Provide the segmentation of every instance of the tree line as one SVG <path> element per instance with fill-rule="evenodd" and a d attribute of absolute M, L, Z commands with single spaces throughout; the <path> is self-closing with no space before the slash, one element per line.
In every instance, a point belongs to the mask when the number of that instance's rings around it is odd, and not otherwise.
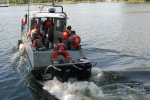
<path fill-rule="evenodd" d="M 28 2 L 29 1 L 32 3 L 40 3 L 41 2 L 42 3 L 51 2 L 51 0 L 5 0 L 1 0 L 0 3 L 4 3 L 15 4 L 27 4 Z"/>
<path fill-rule="evenodd" d="M 0 3 L 4 3 L 15 4 L 27 4 L 28 2 L 29 1 L 32 3 L 47 3 L 51 2 L 51 0 L 0 0 Z M 99 1 L 97 0 L 57 0 L 57 2 L 75 2 L 82 1 L 80 2 L 85 1 Z"/>
<path fill-rule="evenodd" d="M 28 2 L 29 1 L 31 2 L 29 3 L 50 3 L 51 1 L 52 0 L 0 0 L 0 3 L 4 3 L 15 4 L 27 4 Z M 93 1 L 97 2 L 97 1 L 101 2 L 108 1 L 112 1 L 121 2 L 119 1 L 124 2 L 143 2 L 146 0 L 57 0 L 57 2 L 76 2 L 89 1 Z"/>

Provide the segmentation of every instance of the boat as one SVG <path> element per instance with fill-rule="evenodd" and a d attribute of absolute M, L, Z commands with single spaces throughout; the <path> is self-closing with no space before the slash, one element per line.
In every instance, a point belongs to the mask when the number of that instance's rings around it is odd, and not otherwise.
<path fill-rule="evenodd" d="M 10 5 L 8 4 L 0 4 L 0 7 L 8 7 Z"/>
<path fill-rule="evenodd" d="M 67 15 L 64 11 L 63 6 L 54 4 L 50 5 L 43 5 L 35 11 L 29 11 L 29 5 L 28 7 L 28 11 L 23 18 L 21 23 L 21 37 L 18 41 L 18 47 L 20 51 L 25 52 L 28 58 L 31 65 L 30 70 L 30 71 L 34 77 L 38 80 L 50 80 L 54 78 L 52 77 L 56 77 L 59 81 L 63 82 L 68 81 L 69 78 L 76 78 L 79 80 L 87 80 L 91 75 L 91 68 L 96 65 L 96 62 L 90 61 L 88 60 L 83 52 L 83 50 L 81 44 L 79 45 L 77 49 L 69 49 L 64 47 L 59 49 L 54 48 L 57 43 L 58 39 L 62 39 L 65 30 L 67 26 L 67 19 L 68 19 Z M 43 31 L 43 22 L 48 18 L 52 19 L 53 25 L 53 42 L 49 42 L 50 47 L 46 48 L 44 47 L 37 49 L 33 46 L 33 42 L 31 38 L 29 37 L 28 33 L 30 33 L 34 24 L 34 22 L 38 23 L 40 30 L 40 32 Z M 64 41 L 60 44 L 64 44 L 66 46 L 65 42 Z"/>

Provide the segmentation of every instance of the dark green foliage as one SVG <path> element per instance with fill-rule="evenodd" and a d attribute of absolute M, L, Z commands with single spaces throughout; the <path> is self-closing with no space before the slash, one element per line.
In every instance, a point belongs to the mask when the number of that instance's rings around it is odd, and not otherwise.
<path fill-rule="evenodd" d="M 51 1 L 52 0 L 0 0 L 0 3 L 4 3 L 15 4 L 27 4 L 28 2 L 29 1 L 32 3 L 50 3 Z M 55 0 L 58 2 L 65 2 L 63 3 L 70 2 L 80 2 L 87 1 L 92 2 L 95 1 L 93 2 L 98 1 L 98 2 L 105 1 L 109 1 L 111 0 Z M 113 0 L 111 1 L 123 2 L 143 2 L 147 0 Z"/>
<path fill-rule="evenodd" d="M 0 3 L 4 3 L 15 4 L 27 4 L 28 2 L 28 0 L 5 0 L 1 0 Z M 98 1 L 96 0 L 55 0 L 58 2 L 72 2 L 85 1 Z M 47 3 L 51 2 L 51 0 L 29 0 L 31 3 Z"/>

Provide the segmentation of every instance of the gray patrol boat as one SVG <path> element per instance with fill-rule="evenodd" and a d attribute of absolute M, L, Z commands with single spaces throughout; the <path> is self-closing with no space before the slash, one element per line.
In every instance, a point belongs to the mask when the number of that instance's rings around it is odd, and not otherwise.
<path fill-rule="evenodd" d="M 31 68 L 30 69 L 31 73 L 35 76 L 36 79 L 53 79 L 54 76 L 59 80 L 62 82 L 67 81 L 69 78 L 74 77 L 78 79 L 79 80 L 84 80 L 88 79 L 91 75 L 91 68 L 97 64 L 94 62 L 90 62 L 85 56 L 82 51 L 81 45 L 77 48 L 79 49 L 71 50 L 73 49 L 57 50 L 54 49 L 54 45 L 56 44 L 58 39 L 62 38 L 63 33 L 66 28 L 67 24 L 67 14 L 63 11 L 63 7 L 60 5 L 55 5 L 54 3 L 51 5 L 44 5 L 41 7 L 36 11 L 32 11 L 31 13 L 28 8 L 28 12 L 25 16 L 22 22 L 21 28 L 22 28 L 21 34 L 21 38 L 18 41 L 18 48 L 24 48 L 23 50 L 27 55 L 31 64 Z M 29 38 L 28 34 L 31 30 L 34 22 L 35 21 L 39 23 L 40 30 L 42 33 L 43 21 L 44 20 L 46 20 L 48 18 L 52 19 L 53 23 L 53 41 L 49 47 L 50 48 L 42 49 L 44 48 L 40 48 L 37 50 L 32 46 L 32 42 L 30 36 Z M 54 59 L 55 57 L 55 61 Z"/>

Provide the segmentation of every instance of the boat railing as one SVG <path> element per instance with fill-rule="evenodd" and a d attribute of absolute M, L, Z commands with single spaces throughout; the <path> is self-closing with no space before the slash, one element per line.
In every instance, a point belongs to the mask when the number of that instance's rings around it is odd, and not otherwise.
<path fill-rule="evenodd" d="M 81 62 L 69 63 L 60 64 L 54 65 L 52 65 L 56 67 L 59 66 L 66 66 L 79 64 L 84 64 L 91 63 L 93 68 L 97 63 L 98 62 L 91 61 L 93 62 L 89 61 L 87 62 Z"/>
<path fill-rule="evenodd" d="M 43 8 L 47 6 L 48 8 L 50 6 L 56 8 L 54 7 L 58 8 L 61 8 L 61 13 L 65 13 L 63 11 L 63 6 L 59 5 L 43 5 L 40 10 L 41 11 L 43 11 Z"/>

